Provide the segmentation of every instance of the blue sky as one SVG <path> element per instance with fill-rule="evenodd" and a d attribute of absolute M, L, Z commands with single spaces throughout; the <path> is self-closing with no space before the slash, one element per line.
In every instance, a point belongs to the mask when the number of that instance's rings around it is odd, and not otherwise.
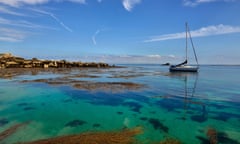
<path fill-rule="evenodd" d="M 184 59 L 185 53 L 185 21 L 189 23 L 190 28 L 200 64 L 240 64 L 240 20 L 239 16 L 240 10 L 240 0 L 0 0 L 0 53 L 10 52 L 16 55 L 28 58 L 35 57 L 46 59 L 62 59 L 88 61 L 101 61 L 111 63 L 166 63 L 164 62 L 176 63 L 180 62 Z M 190 48 L 190 59 L 193 59 L 193 54 Z"/>

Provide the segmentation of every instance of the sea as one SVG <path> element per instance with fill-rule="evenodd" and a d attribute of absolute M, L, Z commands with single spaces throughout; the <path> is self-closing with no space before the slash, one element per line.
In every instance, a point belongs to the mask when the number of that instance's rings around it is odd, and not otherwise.
<path fill-rule="evenodd" d="M 28 142 L 62 136 L 95 132 L 116 132 L 137 127 L 142 127 L 142 133 L 138 135 L 134 136 L 135 143 L 147 144 L 160 143 L 169 140 L 174 140 L 182 144 L 240 144 L 240 66 L 220 65 L 201 65 L 198 73 L 173 73 L 168 71 L 168 66 L 156 65 L 142 65 L 119 65 L 122 67 L 108 68 L 90 68 L 76 69 L 22 70 L 14 69 L 7 74 L 0 77 L 0 143 L 5 144 L 11 144 Z M 18 128 L 19 124 L 25 125 Z"/>

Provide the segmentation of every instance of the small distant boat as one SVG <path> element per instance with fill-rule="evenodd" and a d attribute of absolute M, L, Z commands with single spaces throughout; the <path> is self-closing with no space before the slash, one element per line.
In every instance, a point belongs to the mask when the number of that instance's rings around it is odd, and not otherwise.
<path fill-rule="evenodd" d="M 191 35 L 187 22 L 186 24 L 186 57 L 185 61 L 181 63 L 176 65 L 172 65 L 169 67 L 169 71 L 172 72 L 198 72 L 199 66 L 197 57 L 193 43 L 191 36 Z M 188 65 L 188 37 L 189 37 L 191 42 L 195 58 L 197 65 Z"/>

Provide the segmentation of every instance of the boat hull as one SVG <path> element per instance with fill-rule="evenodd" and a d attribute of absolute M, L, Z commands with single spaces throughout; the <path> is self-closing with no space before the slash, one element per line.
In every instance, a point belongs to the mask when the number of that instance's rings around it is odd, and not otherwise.
<path fill-rule="evenodd" d="M 169 71 L 172 72 L 198 72 L 198 66 L 170 66 Z"/>

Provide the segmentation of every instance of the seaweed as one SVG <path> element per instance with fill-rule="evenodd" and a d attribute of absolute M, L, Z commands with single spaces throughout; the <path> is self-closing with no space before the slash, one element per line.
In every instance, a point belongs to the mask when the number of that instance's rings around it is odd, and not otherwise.
<path fill-rule="evenodd" d="M 212 144 L 217 144 L 218 142 L 218 137 L 217 139 L 218 135 L 217 137 L 217 131 L 213 128 L 208 128 L 207 133 L 206 134 L 209 140 L 209 143 Z"/>
<path fill-rule="evenodd" d="M 24 123 L 16 124 L 7 129 L 0 133 L 0 142 L 13 134 L 17 131 L 20 130 L 18 129 L 28 124 L 30 122 L 26 122 Z"/>
<path fill-rule="evenodd" d="M 220 143 L 225 144 L 240 144 L 240 142 L 236 140 L 229 138 L 227 134 L 223 132 L 218 132 L 216 129 L 212 128 L 208 128 L 206 134 L 207 138 L 204 138 L 200 136 L 197 136 L 197 137 L 201 142 L 201 144 L 216 144 Z"/>
<path fill-rule="evenodd" d="M 158 119 L 152 118 L 151 117 L 148 121 L 153 127 L 155 130 L 160 130 L 166 132 L 164 133 L 168 133 L 169 128 L 161 123 Z"/>
<path fill-rule="evenodd" d="M 141 127 L 136 127 L 132 129 L 125 129 L 120 131 L 106 132 L 91 132 L 73 135 L 62 136 L 58 137 L 40 140 L 29 142 L 23 143 L 26 144 L 132 144 L 136 143 L 136 139 L 134 137 L 137 135 L 141 134 L 143 131 Z"/>
<path fill-rule="evenodd" d="M 75 127 L 80 126 L 87 123 L 86 121 L 80 120 L 75 120 L 71 121 L 66 124 L 65 123 L 65 127 Z"/>
<path fill-rule="evenodd" d="M 162 141 L 161 140 L 159 144 L 180 144 L 182 143 L 178 140 L 173 138 L 167 138 Z"/>

